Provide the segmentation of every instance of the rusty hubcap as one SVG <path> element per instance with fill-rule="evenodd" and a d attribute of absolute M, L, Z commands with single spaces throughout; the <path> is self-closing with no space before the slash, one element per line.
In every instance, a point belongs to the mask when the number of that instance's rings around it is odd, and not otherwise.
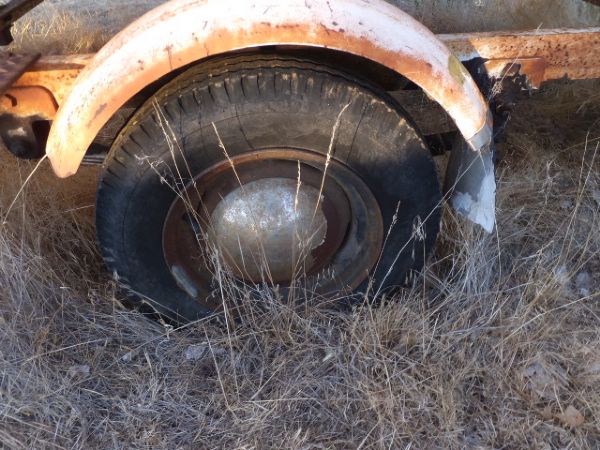
<path fill-rule="evenodd" d="M 178 196 L 167 216 L 163 232 L 163 248 L 166 262 L 178 284 L 192 296 L 200 299 L 208 293 L 215 270 L 223 269 L 240 281 L 255 284 L 263 282 L 285 286 L 303 278 L 305 287 L 322 293 L 343 288 L 355 288 L 367 277 L 381 250 L 383 235 L 381 215 L 376 201 L 361 179 L 340 162 L 331 161 L 325 174 L 325 157 L 310 151 L 290 149 L 286 150 L 267 150 L 245 154 L 222 162 L 201 173 Z"/>

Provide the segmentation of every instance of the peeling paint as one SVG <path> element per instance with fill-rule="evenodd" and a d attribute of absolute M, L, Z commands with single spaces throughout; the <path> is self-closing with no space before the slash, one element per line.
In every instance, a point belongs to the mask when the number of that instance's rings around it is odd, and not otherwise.
<path fill-rule="evenodd" d="M 469 193 L 456 191 L 452 198 L 452 207 L 458 212 L 473 222 L 483 227 L 486 232 L 491 233 L 494 229 L 496 218 L 495 210 L 496 194 L 496 185 L 494 172 L 486 174 L 481 184 L 479 192 L 474 196 Z"/>
<path fill-rule="evenodd" d="M 471 221 L 480 225 L 489 233 L 493 231 L 495 224 L 496 188 L 493 145 L 491 139 L 482 148 L 480 152 L 474 152 L 468 143 L 458 137 L 450 156 L 446 174 L 445 190 L 450 199 L 450 203 L 456 211 Z"/>

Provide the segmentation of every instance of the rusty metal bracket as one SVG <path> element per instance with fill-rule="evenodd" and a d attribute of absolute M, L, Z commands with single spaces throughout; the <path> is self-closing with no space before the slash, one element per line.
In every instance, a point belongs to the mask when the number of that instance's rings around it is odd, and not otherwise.
<path fill-rule="evenodd" d="M 548 29 L 513 32 L 493 32 L 437 35 L 461 61 L 468 61 L 475 58 L 481 58 L 488 61 L 486 65 L 491 73 L 497 75 L 508 75 L 518 67 L 518 74 L 527 76 L 532 87 L 538 87 L 544 81 L 566 78 L 574 80 L 583 79 L 600 78 L 600 26 L 580 29 Z"/>
<path fill-rule="evenodd" d="M 496 59 L 485 61 L 484 66 L 489 77 L 500 80 L 521 75 L 525 76 L 529 88 L 536 89 L 540 87 L 546 76 L 546 72 L 548 65 L 545 59 L 532 57 L 532 58 Z"/>
<path fill-rule="evenodd" d="M 51 92 L 41 87 L 31 86 L 25 87 L 13 87 L 0 98 L 0 110 L 13 116 L 22 118 L 35 116 L 45 120 L 51 120 L 55 115 L 58 108 L 56 101 Z"/>

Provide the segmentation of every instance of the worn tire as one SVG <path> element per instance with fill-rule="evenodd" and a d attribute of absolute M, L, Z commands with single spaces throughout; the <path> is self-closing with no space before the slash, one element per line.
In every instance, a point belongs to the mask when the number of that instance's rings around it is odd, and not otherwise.
<path fill-rule="evenodd" d="M 404 112 L 385 92 L 331 67 L 301 59 L 262 55 L 235 57 L 194 67 L 168 84 L 140 109 L 118 136 L 104 165 L 97 196 L 97 234 L 102 253 L 109 269 L 134 298 L 151 304 L 160 314 L 179 321 L 193 320 L 212 314 L 212 310 L 191 297 L 178 287 L 163 258 L 161 235 L 165 216 L 176 195 L 165 182 L 175 171 L 175 161 L 182 161 L 179 148 L 193 174 L 225 158 L 210 125 L 217 124 L 226 147 L 231 155 L 243 153 L 252 148 L 267 148 L 282 145 L 307 148 L 323 154 L 327 153 L 336 119 L 341 110 L 347 105 L 335 144 L 334 158 L 340 160 L 359 175 L 372 192 L 380 207 L 386 238 L 376 271 L 370 275 L 385 288 L 403 283 L 408 273 L 421 267 L 436 238 L 439 229 L 441 195 L 435 167 L 430 152 Z M 159 109 L 169 123 L 168 131 L 158 115 Z M 356 291 L 364 292 L 369 284 L 366 279 Z M 179 183 L 190 181 L 184 177 Z"/>

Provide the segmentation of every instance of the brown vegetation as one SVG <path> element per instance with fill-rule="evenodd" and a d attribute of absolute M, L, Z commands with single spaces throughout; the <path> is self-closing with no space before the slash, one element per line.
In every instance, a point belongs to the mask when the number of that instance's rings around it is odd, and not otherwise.
<path fill-rule="evenodd" d="M 201 322 L 176 330 L 122 307 L 120 295 L 104 270 L 94 242 L 93 215 L 94 168 L 66 181 L 55 180 L 46 166 L 27 185 L 8 216 L 6 210 L 34 165 L 2 155 L 0 266 L 0 444 L 7 448 L 554 448 L 599 448 L 600 440 L 600 114 L 598 83 L 557 84 L 519 104 L 503 147 L 507 159 L 499 166 L 498 228 L 488 236 L 447 211 L 437 250 L 420 279 L 378 308 L 366 306 L 351 312 L 336 312 L 313 303 L 296 310 L 279 302 L 275 294 L 264 296 L 265 309 L 227 329 L 219 324 Z"/>

